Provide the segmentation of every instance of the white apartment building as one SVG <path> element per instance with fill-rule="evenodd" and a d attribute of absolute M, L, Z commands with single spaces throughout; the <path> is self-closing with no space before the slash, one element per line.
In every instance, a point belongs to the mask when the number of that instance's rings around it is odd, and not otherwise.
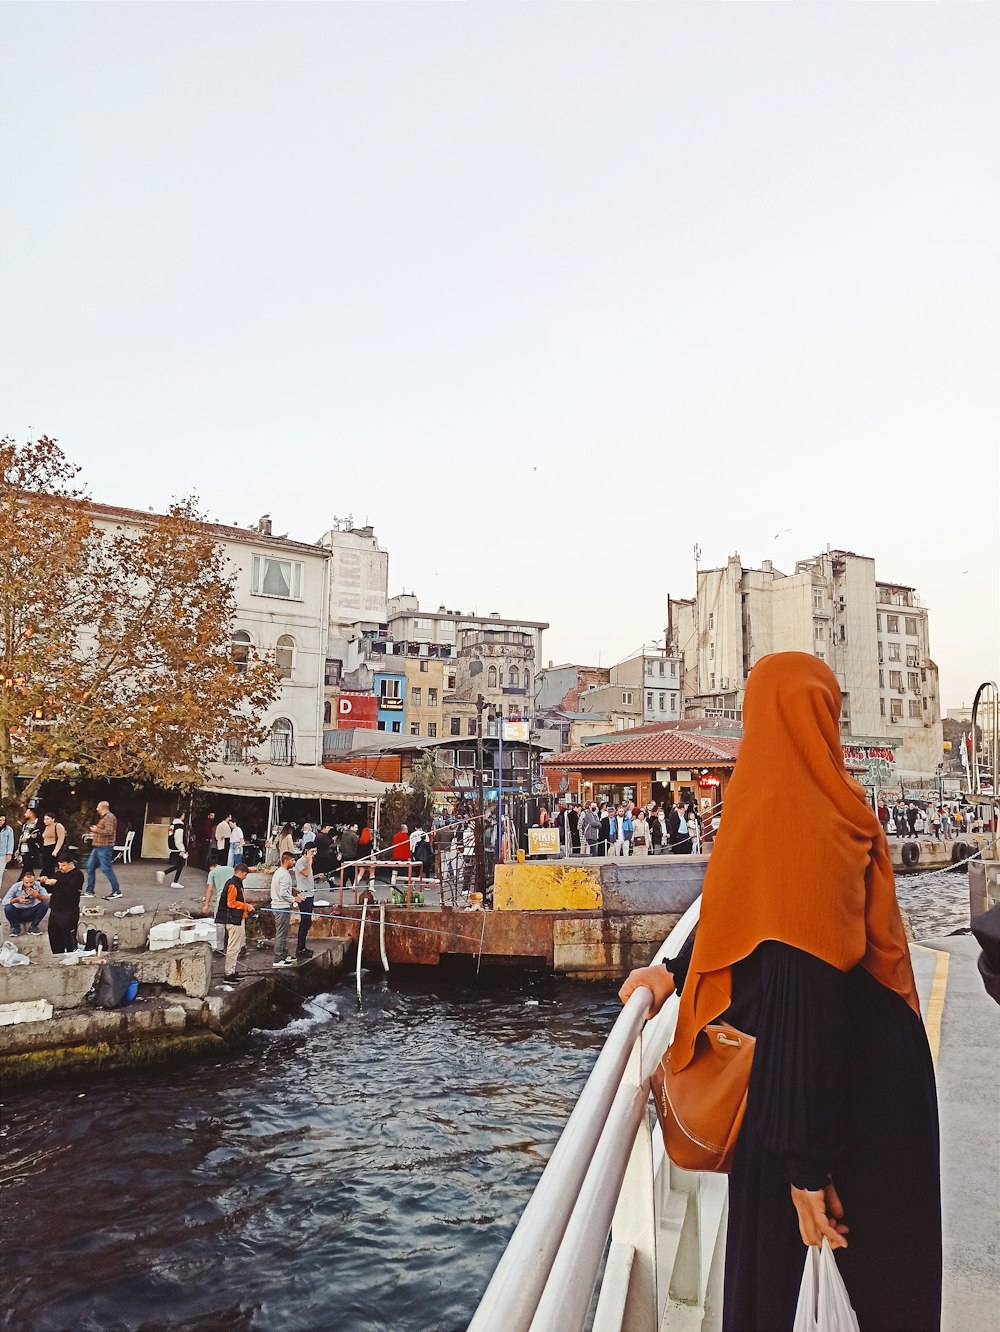
<path fill-rule="evenodd" d="M 274 656 L 283 677 L 280 694 L 264 716 L 271 738 L 253 756 L 231 747 L 217 757 L 221 761 L 240 765 L 247 761 L 284 766 L 294 764 L 314 766 L 322 762 L 322 722 L 324 669 L 326 657 L 329 554 L 324 548 L 270 535 L 271 521 L 265 517 L 254 527 L 245 529 L 214 524 L 207 525 L 236 575 L 237 612 L 231 647 L 237 663 L 253 650 Z M 149 521 L 148 513 L 91 503 L 88 507 L 97 528 L 137 528 Z"/>
<path fill-rule="evenodd" d="M 635 691 L 641 711 L 642 724 L 665 723 L 680 720 L 683 714 L 681 700 L 682 660 L 679 655 L 671 655 L 666 649 L 645 645 L 638 653 L 611 668 L 610 684 L 629 687 Z"/>
<path fill-rule="evenodd" d="M 745 569 L 736 554 L 721 569 L 699 570 L 696 598 L 669 602 L 668 643 L 682 657 L 685 716 L 740 721 L 747 678 L 755 662 L 773 651 L 805 651 L 829 662 L 844 691 L 841 727 L 844 742 L 860 749 L 880 748 L 892 751 L 895 777 L 930 780 L 943 755 L 937 666 L 930 657 L 928 617 L 913 587 L 877 579 L 873 559 L 846 551 L 830 550 L 796 564 L 794 574 L 784 575 L 765 560 L 760 569 Z"/>
<path fill-rule="evenodd" d="M 380 548 L 371 525 L 355 526 L 352 517 L 345 520 L 334 519 L 332 527 L 320 537 L 318 544 L 329 552 L 329 612 L 331 656 L 346 660 L 348 642 L 355 636 L 352 627 L 363 621 L 374 625 L 384 624 L 388 618 L 388 553 Z"/>

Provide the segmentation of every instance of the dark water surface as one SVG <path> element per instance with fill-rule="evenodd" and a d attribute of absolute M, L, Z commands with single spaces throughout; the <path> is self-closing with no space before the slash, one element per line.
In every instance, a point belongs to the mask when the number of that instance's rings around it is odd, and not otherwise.
<path fill-rule="evenodd" d="M 244 1050 L 221 1064 L 197 1064 L 10 1092 L 4 1097 L 0 1153 L 4 1288 L 1 1326 L 20 1329 L 320 1329 L 452 1332 L 465 1327 L 619 1008 L 611 986 L 519 977 L 457 984 L 394 978 L 368 980 L 362 1012 L 347 989 L 320 997 L 282 1030 L 255 1033 Z"/>

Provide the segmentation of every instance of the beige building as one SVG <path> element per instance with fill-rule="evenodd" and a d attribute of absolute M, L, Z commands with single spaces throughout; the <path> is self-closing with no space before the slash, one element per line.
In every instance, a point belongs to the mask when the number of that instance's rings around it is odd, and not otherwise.
<path fill-rule="evenodd" d="M 682 667 L 681 658 L 661 648 L 646 646 L 638 653 L 610 669 L 610 684 L 637 691 L 640 704 L 642 724 L 674 722 L 681 719 L 681 681 Z"/>
<path fill-rule="evenodd" d="M 741 721 L 746 680 L 755 661 L 775 651 L 806 651 L 828 662 L 837 676 L 843 692 L 841 727 L 844 743 L 860 746 L 884 745 L 894 751 L 897 776 L 932 779 L 943 754 L 937 667 L 931 658 L 927 612 L 912 587 L 877 579 L 873 559 L 850 552 L 831 550 L 796 564 L 794 573 L 784 575 L 765 560 L 760 569 L 745 569 L 736 554 L 721 569 L 699 570 L 696 599 L 669 602 L 669 644 L 683 658 L 684 716 Z"/>
<path fill-rule="evenodd" d="M 448 735 L 467 731 L 469 710 L 458 705 L 475 703 L 477 694 L 482 693 L 493 715 L 532 720 L 535 679 L 541 657 L 543 631 L 549 627 L 547 623 L 502 618 L 497 611 L 485 616 L 439 608 L 435 613 L 422 610 L 415 595 L 405 594 L 389 599 L 389 631 L 394 640 L 428 644 L 428 650 L 439 652 L 454 668 L 446 674 L 454 677 L 449 689 L 453 706 L 446 710 Z M 495 721 L 487 723 L 487 734 L 496 730 Z M 459 732 L 453 731 L 454 718 L 459 718 Z"/>

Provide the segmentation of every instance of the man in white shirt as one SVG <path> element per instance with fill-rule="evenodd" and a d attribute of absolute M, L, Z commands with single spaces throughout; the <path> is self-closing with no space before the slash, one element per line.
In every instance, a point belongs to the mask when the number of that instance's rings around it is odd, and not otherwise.
<path fill-rule="evenodd" d="M 215 863 L 219 865 L 228 865 L 229 842 L 231 829 L 231 824 L 228 818 L 223 818 L 215 827 L 214 831 L 215 853 Z"/>
<path fill-rule="evenodd" d="M 294 966 L 294 959 L 287 956 L 287 941 L 291 912 L 298 900 L 293 869 L 296 857 L 293 852 L 282 853 L 280 864 L 273 874 L 270 889 L 271 906 L 275 923 L 275 934 L 273 967 Z"/>
<path fill-rule="evenodd" d="M 231 826 L 229 847 L 228 864 L 233 867 L 242 862 L 245 837 L 242 829 L 230 815 L 229 821 Z"/>

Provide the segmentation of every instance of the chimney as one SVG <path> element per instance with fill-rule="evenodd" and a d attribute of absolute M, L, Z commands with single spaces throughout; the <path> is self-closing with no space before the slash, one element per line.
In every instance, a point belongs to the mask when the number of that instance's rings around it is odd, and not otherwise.
<path fill-rule="evenodd" d="M 258 519 L 257 529 L 260 535 L 265 536 L 272 536 L 272 521 L 269 514 L 265 514 Z"/>

